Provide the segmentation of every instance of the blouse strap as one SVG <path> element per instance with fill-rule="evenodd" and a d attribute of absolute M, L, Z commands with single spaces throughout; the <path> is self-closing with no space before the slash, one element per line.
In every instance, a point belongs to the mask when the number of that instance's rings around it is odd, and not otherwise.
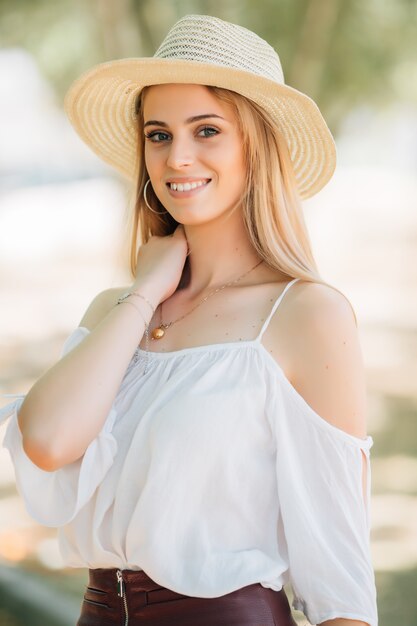
<path fill-rule="evenodd" d="M 287 283 L 287 284 L 280 295 L 278 297 L 274 304 L 270 313 L 264 323 L 259 334 L 256 339 L 256 341 L 261 341 L 263 335 L 273 315 L 276 311 L 283 298 L 285 294 L 293 284 L 297 282 L 301 278 L 296 278 Z"/>

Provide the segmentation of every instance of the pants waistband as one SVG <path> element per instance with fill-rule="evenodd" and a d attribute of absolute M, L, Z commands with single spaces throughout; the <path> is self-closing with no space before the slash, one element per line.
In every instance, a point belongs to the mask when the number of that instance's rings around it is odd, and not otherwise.
<path fill-rule="evenodd" d="M 98 568 L 96 569 L 89 569 L 89 587 L 96 589 L 100 591 L 113 594 L 116 592 L 118 596 L 129 595 L 134 593 L 138 599 L 138 594 L 141 593 L 144 604 L 149 604 L 187 597 L 183 594 L 175 592 L 160 585 L 153 580 L 142 570 L 122 570 L 115 568 Z"/>
<path fill-rule="evenodd" d="M 105 624 L 134 625 L 140 623 L 144 626 L 164 626 L 170 624 L 198 624 L 202 626 L 225 625 L 225 614 L 229 624 L 239 624 L 243 626 L 250 624 L 261 624 L 265 626 L 296 626 L 287 597 L 283 589 L 277 592 L 263 586 L 258 582 L 219 597 L 211 598 L 197 598 L 180 594 L 161 586 L 150 578 L 143 570 L 122 570 L 114 568 L 89 569 L 89 584 L 86 589 L 80 617 L 76 626 L 101 626 Z M 173 603 L 169 600 L 180 600 Z"/>

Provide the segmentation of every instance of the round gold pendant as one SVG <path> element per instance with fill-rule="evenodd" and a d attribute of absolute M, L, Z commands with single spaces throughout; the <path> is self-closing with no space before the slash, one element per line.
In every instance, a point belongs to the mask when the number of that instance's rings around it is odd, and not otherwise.
<path fill-rule="evenodd" d="M 157 327 L 153 329 L 151 335 L 153 339 L 159 339 L 163 337 L 165 333 L 165 332 L 161 327 Z"/>

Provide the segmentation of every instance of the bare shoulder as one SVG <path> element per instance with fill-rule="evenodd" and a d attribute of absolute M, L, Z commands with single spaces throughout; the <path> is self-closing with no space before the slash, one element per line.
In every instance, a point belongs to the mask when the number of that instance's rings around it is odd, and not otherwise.
<path fill-rule="evenodd" d="M 287 374 L 292 370 L 298 371 L 297 362 L 294 362 L 295 367 L 291 366 L 292 357 L 296 357 L 298 346 L 304 345 L 307 339 L 317 340 L 319 330 L 326 334 L 337 334 L 342 325 L 352 333 L 356 327 L 356 317 L 352 306 L 346 296 L 335 288 L 324 284 L 300 280 L 293 284 L 285 294 L 277 311 L 272 318 L 268 329 L 269 345 L 271 354 L 276 351 L 285 362 L 285 370 Z"/>
<path fill-rule="evenodd" d="M 107 314 L 116 303 L 118 298 L 130 288 L 126 287 L 115 287 L 104 290 L 97 294 L 92 301 L 85 312 L 79 324 L 81 326 L 86 328 L 91 331 Z"/>
<path fill-rule="evenodd" d="M 312 324 L 326 325 L 330 322 L 332 325 L 336 323 L 343 323 L 357 327 L 356 315 L 352 306 L 346 295 L 336 288 L 329 285 L 305 281 L 299 281 L 293 285 L 286 296 L 287 301 L 287 318 L 292 320 L 293 324 L 299 327 L 301 322 L 304 328 L 307 323 L 307 333 Z M 288 315 L 289 310 L 292 315 Z"/>
<path fill-rule="evenodd" d="M 285 359 L 287 376 L 297 391 L 319 415 L 341 429 L 355 436 L 363 438 L 366 433 L 366 396 L 364 367 L 355 314 L 350 302 L 342 292 L 331 286 L 303 281 L 292 286 L 283 300 L 280 319 L 276 319 L 271 333 L 271 342 L 278 341 L 280 337 L 285 336 Z"/>
<path fill-rule="evenodd" d="M 334 287 L 323 284 L 304 281 L 293 287 L 298 287 L 292 298 L 288 298 L 288 306 L 283 317 L 286 332 L 294 348 L 292 374 L 294 380 L 299 380 L 306 375 L 311 375 L 311 369 L 321 366 L 326 369 L 330 369 L 336 358 L 343 359 L 354 353 L 357 358 L 359 347 L 359 338 L 355 314 L 352 305 L 345 295 Z M 345 366 L 350 365 L 346 359 Z"/>

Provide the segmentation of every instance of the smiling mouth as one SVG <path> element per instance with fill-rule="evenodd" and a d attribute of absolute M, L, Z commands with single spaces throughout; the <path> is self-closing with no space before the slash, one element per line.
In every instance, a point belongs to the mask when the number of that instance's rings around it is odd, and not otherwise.
<path fill-rule="evenodd" d="M 206 180 L 202 180 L 190 182 L 180 183 L 167 183 L 167 187 L 172 191 L 183 192 L 191 191 L 208 185 L 211 179 Z"/>

